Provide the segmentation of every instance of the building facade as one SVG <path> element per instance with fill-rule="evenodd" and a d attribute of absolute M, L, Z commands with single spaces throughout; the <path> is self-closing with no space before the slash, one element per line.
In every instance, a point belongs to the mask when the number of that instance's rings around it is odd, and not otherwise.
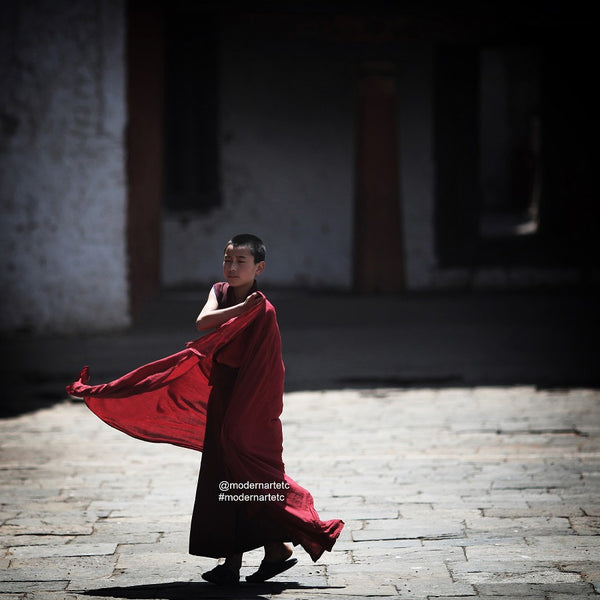
<path fill-rule="evenodd" d="M 127 327 L 145 301 L 163 287 L 203 285 L 220 277 L 219 264 L 224 242 L 238 232 L 255 232 L 266 240 L 269 253 L 265 284 L 371 293 L 482 287 L 496 288 L 597 282 L 599 265 L 595 237 L 599 220 L 598 187 L 592 173 L 597 162 L 597 105 L 589 72 L 592 62 L 591 44 L 582 32 L 583 24 L 531 3 L 466 13 L 440 5 L 388 3 L 348 4 L 342 13 L 335 4 L 294 3 L 279 11 L 268 4 L 243 11 L 223 3 L 174 1 L 72 0 L 21 2 L 10 0 L 1 4 L 1 163 L 2 331 L 75 332 Z"/>

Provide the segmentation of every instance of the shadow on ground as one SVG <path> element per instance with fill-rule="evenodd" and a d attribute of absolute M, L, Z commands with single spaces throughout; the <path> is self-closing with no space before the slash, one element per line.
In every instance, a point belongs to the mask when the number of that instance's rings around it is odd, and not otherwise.
<path fill-rule="evenodd" d="M 174 582 L 172 583 L 139 585 L 122 587 L 112 587 L 88 590 L 82 593 L 87 596 L 137 600 L 194 600 L 198 598 L 209 599 L 248 600 L 266 600 L 274 595 L 280 594 L 286 590 L 343 589 L 339 588 L 312 586 L 303 585 L 297 582 L 266 582 L 262 584 L 244 584 L 237 586 L 231 586 L 217 587 L 212 584 L 203 582 Z"/>

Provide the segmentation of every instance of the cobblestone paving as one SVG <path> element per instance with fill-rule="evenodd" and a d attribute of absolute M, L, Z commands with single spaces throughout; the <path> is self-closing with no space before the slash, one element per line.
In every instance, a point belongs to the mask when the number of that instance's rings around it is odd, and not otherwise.
<path fill-rule="evenodd" d="M 287 393 L 284 421 L 286 470 L 312 492 L 322 518 L 341 517 L 347 524 L 335 548 L 316 564 L 298 547 L 299 565 L 270 583 L 222 590 L 202 581 L 199 575 L 215 561 L 187 555 L 187 538 L 200 455 L 188 450 L 136 441 L 104 425 L 79 402 L 66 401 L 48 409 L 0 421 L 1 459 L 1 510 L 0 599 L 28 599 L 121 598 L 187 600 L 199 598 L 331 600 L 349 598 L 455 599 L 462 598 L 562 599 L 598 597 L 600 587 L 600 390 L 539 391 L 532 387 L 483 388 L 337 390 Z M 242 576 L 260 563 L 261 551 L 246 553 Z"/>

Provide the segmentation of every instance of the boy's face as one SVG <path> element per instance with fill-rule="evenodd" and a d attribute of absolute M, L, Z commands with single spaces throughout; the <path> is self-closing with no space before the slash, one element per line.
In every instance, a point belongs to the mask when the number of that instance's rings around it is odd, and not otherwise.
<path fill-rule="evenodd" d="M 265 265 L 264 261 L 257 263 L 254 262 L 254 257 L 251 252 L 250 248 L 243 246 L 239 247 L 235 247 L 229 244 L 225 250 L 223 264 L 223 271 L 226 281 L 233 287 L 239 287 L 249 285 L 251 286 L 255 279 L 264 269 Z"/>

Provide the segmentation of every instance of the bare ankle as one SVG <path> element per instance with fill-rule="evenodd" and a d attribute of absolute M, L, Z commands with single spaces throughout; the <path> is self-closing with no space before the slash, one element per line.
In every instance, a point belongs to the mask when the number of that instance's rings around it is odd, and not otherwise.
<path fill-rule="evenodd" d="M 289 558 L 293 553 L 292 548 L 288 544 L 284 543 L 271 543 L 266 545 L 265 546 L 265 559 L 268 561 L 274 561 L 285 560 Z"/>

